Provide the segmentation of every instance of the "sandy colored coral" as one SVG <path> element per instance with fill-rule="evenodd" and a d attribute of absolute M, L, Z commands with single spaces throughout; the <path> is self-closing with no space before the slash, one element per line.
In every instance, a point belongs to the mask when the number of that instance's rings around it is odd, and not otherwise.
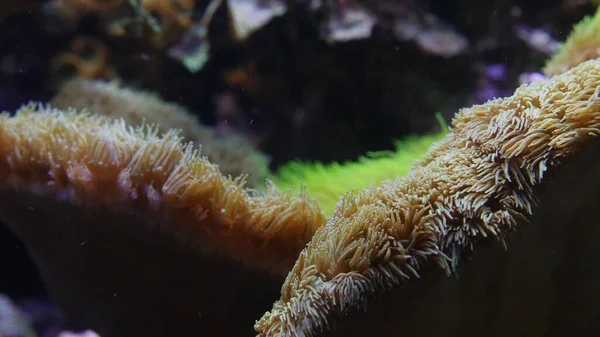
<path fill-rule="evenodd" d="M 268 171 L 268 159 L 251 146 L 246 138 L 238 135 L 232 135 L 224 137 L 216 137 L 212 129 L 202 125 L 183 107 L 175 103 L 162 101 L 158 96 L 142 91 L 122 87 L 117 84 L 100 81 L 87 81 L 79 79 L 75 79 L 66 83 L 50 102 L 53 106 L 61 109 L 74 108 L 80 110 L 87 110 L 95 114 L 108 116 L 112 118 L 122 118 L 130 125 L 139 126 L 144 122 L 156 124 L 159 132 L 164 133 L 172 129 L 182 130 L 180 135 L 185 142 L 191 142 L 202 147 L 201 153 L 213 163 L 219 165 L 219 169 L 223 174 L 235 177 L 246 175 L 246 181 L 251 186 L 263 185 Z"/>
<path fill-rule="evenodd" d="M 600 57 L 600 7 L 596 12 L 594 16 L 589 16 L 585 18 L 576 25 L 556 54 L 552 56 L 543 69 L 544 74 L 551 76 L 560 74 L 579 64 L 584 61 Z"/>
<path fill-rule="evenodd" d="M 266 309 L 296 257 L 315 231 L 325 220 L 317 205 L 303 192 L 298 195 L 271 190 L 263 195 L 245 189 L 242 180 L 224 177 L 215 166 L 199 155 L 192 144 L 184 145 L 174 131 L 161 136 L 148 127 L 132 128 L 122 120 L 71 111 L 50 110 L 32 105 L 23 108 L 13 117 L 6 113 L 0 116 L 0 218 L 27 244 L 53 297 L 71 319 L 105 336 L 162 336 L 193 331 L 211 331 L 212 336 L 229 336 L 251 331 L 252 320 Z"/>
<path fill-rule="evenodd" d="M 593 60 L 580 64 L 569 71 L 545 81 L 518 88 L 512 96 L 461 110 L 454 119 L 452 132 L 441 142 L 432 148 L 428 156 L 407 177 L 386 181 L 380 186 L 363 189 L 355 196 L 349 194 L 341 199 L 332 218 L 316 232 L 312 240 L 302 252 L 282 287 L 281 298 L 254 326 L 260 336 L 315 336 L 333 328 L 338 320 L 357 309 L 365 309 L 368 297 L 376 296 L 380 298 L 403 285 L 414 285 L 422 270 L 436 265 L 450 275 L 459 264 L 459 258 L 486 243 L 498 241 L 505 244 L 508 236 L 533 216 L 533 208 L 541 194 L 539 187 L 547 181 L 547 177 L 591 144 L 600 133 L 600 61 Z M 417 299 L 427 296 L 425 292 L 417 292 Z M 376 329 L 367 326 L 363 330 L 375 333 Z M 428 306 L 430 312 L 436 308 Z M 401 316 L 389 320 L 400 320 Z"/>
<path fill-rule="evenodd" d="M 193 150 L 192 144 L 183 145 L 174 131 L 160 136 L 148 126 L 133 129 L 120 120 L 113 121 L 107 118 L 90 114 L 39 109 L 31 105 L 20 110 L 14 118 L 5 113 L 0 121 L 0 146 L 1 170 L 0 179 L 4 187 L 11 186 L 20 190 L 31 190 L 79 203 L 96 203 L 117 209 L 127 209 L 142 199 L 146 200 L 146 216 L 166 218 L 160 221 L 174 222 L 166 229 L 198 241 L 206 249 L 211 247 L 256 266 L 283 272 L 313 233 L 324 221 L 317 205 L 303 192 L 296 196 L 275 191 L 272 187 L 265 195 L 250 196 L 242 180 L 224 177 L 217 168 Z M 277 258 L 268 251 L 273 249 L 277 252 Z M 179 228 L 178 223 L 186 225 Z"/>

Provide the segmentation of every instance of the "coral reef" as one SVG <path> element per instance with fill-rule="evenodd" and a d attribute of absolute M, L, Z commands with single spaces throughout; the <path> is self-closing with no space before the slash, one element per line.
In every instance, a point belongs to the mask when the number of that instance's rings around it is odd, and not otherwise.
<path fill-rule="evenodd" d="M 0 277 L 0 289 L 24 309 L 23 296 L 47 297 L 32 265 L 28 274 L 19 270 L 31 253 L 52 295 L 77 325 L 47 332 L 54 337 L 62 330 L 81 331 L 92 327 L 105 336 L 165 336 L 195 333 L 220 336 L 251 335 L 255 318 L 274 307 L 257 326 L 260 333 L 277 331 L 266 318 L 283 319 L 284 332 L 346 336 L 360 335 L 430 337 L 600 335 L 597 319 L 600 294 L 597 284 L 600 233 L 595 224 L 598 152 L 579 153 L 592 144 L 580 127 L 565 133 L 577 151 L 564 154 L 563 142 L 551 148 L 542 181 L 522 181 L 510 174 L 529 170 L 512 159 L 506 173 L 499 171 L 495 181 L 483 176 L 493 150 L 498 165 L 511 150 L 519 157 L 549 143 L 542 137 L 531 148 L 510 146 L 531 142 L 520 138 L 532 121 L 550 123 L 556 120 L 540 111 L 541 101 L 569 107 L 557 116 L 584 116 L 578 121 L 586 125 L 585 113 L 596 103 L 570 100 L 574 89 L 585 95 L 593 81 L 565 83 L 550 94 L 551 81 L 537 71 L 578 19 L 597 10 L 598 1 L 419 1 L 145 0 L 10 0 L 0 3 L 0 110 L 14 111 L 26 101 L 49 102 L 66 77 L 111 78 L 116 84 L 71 81 L 58 95 L 71 91 L 60 112 L 47 107 L 25 107 L 14 117 L 0 117 L 0 220 L 9 222 L 10 230 L 0 224 L 0 266 L 9 271 Z M 539 93 L 492 101 L 483 105 L 501 114 L 477 124 L 489 112 L 479 106 L 464 110 L 455 121 L 455 131 L 434 152 L 406 178 L 378 184 L 379 179 L 404 175 L 408 161 L 425 151 L 425 144 L 412 154 L 395 147 L 395 140 L 436 131 L 434 110 L 449 119 L 458 108 L 513 94 L 518 83 L 534 83 Z M 582 60 L 594 58 L 594 28 L 597 16 L 578 26 L 556 56 L 560 69 L 547 75 L 556 77 Z M 253 156 L 202 146 L 203 160 L 188 143 L 220 143 L 234 138 L 226 147 L 269 153 L 271 170 L 294 161 L 261 192 L 265 162 L 259 165 L 260 174 L 252 174 Z M 313 233 L 333 211 L 329 224 L 305 251 L 283 289 L 283 299 L 273 307 L 285 275 Z M 510 119 L 510 136 L 497 129 L 484 134 L 514 107 L 517 97 L 525 119 Z M 171 193 L 163 184 L 176 176 L 169 166 L 193 182 Z M 143 98 L 137 105 L 117 104 L 103 111 L 92 111 L 123 95 L 124 100 Z M 383 269 L 378 263 L 397 256 L 397 268 Z M 365 286 L 374 269 L 381 272 L 374 288 Z M 110 118 L 69 111 L 72 105 Z M 483 134 L 507 136 L 482 145 Z M 167 119 L 153 113 L 154 102 L 167 112 Z M 313 290 L 331 301 L 320 307 Z M 452 214 L 429 214 L 434 209 L 451 209 Z M 159 124 L 136 128 L 145 119 Z M 436 226 L 426 221 L 454 218 Z M 526 217 L 516 225 L 499 222 Z M 439 246 L 416 251 L 429 241 Z M 397 224 L 416 225 L 416 233 Z M 457 131 L 472 141 L 462 144 Z M 449 269 L 459 278 L 443 277 Z M 321 169 L 340 175 L 340 182 Z M 479 114 L 466 122 L 470 110 Z M 364 242 L 383 242 L 374 248 Z M 447 178 L 466 180 L 457 185 Z M 326 251 L 332 258 L 315 256 Z"/>

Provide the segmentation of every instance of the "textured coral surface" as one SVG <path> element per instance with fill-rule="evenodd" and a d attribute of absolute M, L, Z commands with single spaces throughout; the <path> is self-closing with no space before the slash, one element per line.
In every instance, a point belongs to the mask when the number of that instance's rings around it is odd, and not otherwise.
<path fill-rule="evenodd" d="M 210 331 L 214 336 L 251 331 L 253 317 L 263 312 L 274 298 L 283 276 L 324 218 L 316 204 L 304 192 L 297 195 L 270 190 L 263 194 L 255 194 L 245 188 L 242 181 L 224 177 L 217 168 L 195 152 L 192 145 L 183 145 L 173 131 L 159 137 L 155 131 L 145 128 L 132 129 L 122 121 L 83 113 L 65 112 L 27 106 L 12 117 L 8 114 L 0 115 L 0 215 L 28 246 L 52 295 L 72 318 L 106 336 L 161 336 L 188 331 Z"/>
<path fill-rule="evenodd" d="M 375 294 L 381 297 L 403 284 L 416 282 L 422 269 L 437 265 L 448 274 L 455 270 L 461 256 L 469 253 L 472 249 L 494 241 L 506 244 L 507 236 L 530 220 L 544 182 L 576 154 L 589 147 L 600 132 L 600 61 L 588 61 L 563 74 L 549 80 L 521 87 L 511 96 L 461 110 L 454 119 L 452 132 L 442 141 L 433 147 L 424 161 L 406 177 L 387 181 L 380 186 L 364 189 L 356 196 L 348 195 L 342 199 L 329 223 L 319 229 L 290 272 L 282 289 L 281 300 L 254 326 L 261 336 L 317 336 L 321 330 L 333 328 L 335 321 L 356 309 L 365 308 L 368 297 Z M 378 325 L 370 325 L 361 329 L 381 332 L 394 330 Z M 396 326 L 391 318 L 385 324 Z"/>

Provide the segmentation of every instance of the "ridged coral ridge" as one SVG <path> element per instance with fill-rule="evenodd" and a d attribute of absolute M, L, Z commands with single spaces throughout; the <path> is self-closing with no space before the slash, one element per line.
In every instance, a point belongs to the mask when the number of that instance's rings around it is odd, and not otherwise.
<path fill-rule="evenodd" d="M 298 253 L 316 230 L 325 220 L 316 203 L 303 192 L 296 195 L 278 192 L 273 188 L 263 194 L 257 194 L 245 188 L 243 178 L 233 179 L 224 176 L 190 144 L 182 146 L 180 138 L 174 130 L 159 136 L 155 128 L 147 125 L 136 128 L 128 127 L 121 118 L 113 122 L 110 118 L 72 111 L 62 111 L 31 104 L 21 109 L 13 118 L 7 113 L 0 115 L 0 184 L 3 189 L 10 188 L 56 198 L 78 205 L 104 206 L 116 212 L 136 212 L 145 218 L 149 226 L 155 226 L 187 242 L 199 251 L 216 251 L 243 261 L 252 266 L 283 274 L 288 271 Z"/>
<path fill-rule="evenodd" d="M 539 196 L 538 188 L 545 180 L 547 174 L 584 149 L 600 134 L 600 61 L 586 61 L 563 74 L 545 81 L 518 88 L 511 97 L 495 99 L 483 104 L 461 110 L 453 119 L 453 130 L 445 139 L 433 146 L 426 158 L 405 177 L 386 181 L 380 186 L 363 189 L 355 197 L 350 193 L 340 200 L 332 218 L 316 232 L 312 240 L 302 252 L 282 287 L 281 298 L 254 326 L 260 336 L 314 336 L 332 328 L 333 322 L 356 309 L 365 308 L 367 297 L 384 293 L 419 277 L 420 270 L 426 266 L 438 266 L 448 274 L 453 272 L 462 254 L 467 254 L 485 241 L 496 240 L 504 243 L 508 235 L 530 219 Z"/>

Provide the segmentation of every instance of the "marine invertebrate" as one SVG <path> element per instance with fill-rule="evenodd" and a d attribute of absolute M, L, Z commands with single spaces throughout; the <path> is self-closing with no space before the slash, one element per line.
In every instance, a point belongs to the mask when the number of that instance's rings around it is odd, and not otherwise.
<path fill-rule="evenodd" d="M 159 133 L 165 133 L 172 129 L 180 129 L 180 135 L 186 142 L 195 140 L 199 137 L 208 137 L 210 131 L 198 123 L 194 117 L 178 104 L 162 101 L 158 96 L 151 93 L 139 90 L 134 90 L 120 85 L 116 82 L 96 81 L 88 81 L 80 78 L 76 78 L 64 84 L 50 102 L 51 106 L 64 110 L 71 108 L 79 111 L 86 110 L 94 114 L 105 116 L 115 119 L 122 119 L 129 125 L 138 126 L 145 122 L 155 124 Z"/>
<path fill-rule="evenodd" d="M 197 2 L 196 0 L 171 0 L 167 1 L 161 0 L 140 0 L 135 11 L 138 11 L 137 15 L 145 19 L 146 23 L 150 25 L 154 31 L 152 38 L 153 43 L 160 48 L 172 45 L 178 41 L 185 44 L 186 36 L 186 31 L 194 31 L 193 27 L 198 20 L 194 19 L 194 8 Z M 202 27 L 207 28 L 208 23 Z M 180 61 L 187 61 L 183 59 Z M 173 56 L 171 52 L 169 54 Z"/>
<path fill-rule="evenodd" d="M 543 69 L 544 74 L 548 76 L 556 75 L 564 72 L 574 66 L 579 64 L 584 61 L 600 57 L 600 7 L 593 16 L 587 16 L 577 24 L 569 35 L 564 43 L 554 55 L 547 62 Z"/>
<path fill-rule="evenodd" d="M 173 0 L 169 1 L 153 0 L 141 0 L 141 6 L 147 11 L 159 16 L 163 25 L 172 26 L 176 25 L 182 27 L 189 27 L 192 23 L 190 15 L 195 5 L 196 0 Z"/>
<path fill-rule="evenodd" d="M 180 134 L 184 142 L 191 142 L 202 147 L 202 155 L 207 156 L 212 163 L 219 165 L 219 169 L 223 174 L 238 177 L 242 175 L 246 175 L 246 182 L 251 186 L 263 185 L 268 171 L 268 159 L 249 144 L 248 140 L 240 135 L 230 135 L 226 137 L 217 137 L 212 129 L 202 125 L 183 107 L 175 103 L 162 101 L 158 96 L 143 91 L 126 88 L 114 83 L 99 81 L 88 81 L 76 78 L 63 85 L 59 91 L 51 101 L 51 105 L 60 109 L 74 108 L 78 110 L 87 110 L 95 114 L 107 116 L 116 119 L 122 118 L 129 125 L 138 126 L 145 122 L 155 124 L 159 133 L 165 133 L 172 129 L 181 130 Z"/>
<path fill-rule="evenodd" d="M 269 178 L 282 190 L 306 188 L 309 194 L 316 199 L 326 215 L 330 216 L 333 212 L 338 201 L 348 191 L 352 190 L 356 191 L 374 184 L 379 184 L 385 180 L 406 175 L 414 163 L 419 160 L 421 156 L 425 154 L 431 145 L 443 138 L 446 133 L 446 126 L 439 116 L 442 132 L 428 135 L 415 135 L 396 142 L 396 150 L 392 152 L 381 151 L 369 153 L 353 162 L 324 164 L 319 162 L 311 163 L 296 161 L 287 164 L 280 168 L 278 172 Z"/>
<path fill-rule="evenodd" d="M 581 171 L 581 167 L 598 167 L 598 137 L 600 133 L 600 60 L 585 62 L 558 76 L 518 88 L 513 95 L 461 110 L 455 117 L 451 133 L 434 147 L 422 162 L 405 177 L 386 181 L 380 185 L 361 190 L 356 197 L 349 193 L 341 199 L 332 217 L 316 233 L 301 254 L 282 287 L 281 298 L 254 326 L 260 336 L 318 336 L 335 329 L 342 337 L 368 333 L 383 336 L 397 335 L 398 329 L 408 335 L 430 336 L 449 335 L 464 336 L 532 334 L 549 328 L 553 337 L 572 329 L 579 335 L 593 335 L 600 330 L 593 318 L 598 312 L 595 302 L 599 292 L 586 280 L 584 292 L 572 294 L 573 284 L 563 279 L 556 283 L 546 280 L 560 265 L 566 248 L 535 251 L 545 245 L 561 244 L 562 235 L 568 227 L 581 245 L 570 253 L 574 255 L 588 254 L 592 262 L 578 263 L 585 271 L 577 274 L 592 280 L 600 269 L 594 259 L 599 255 L 591 246 L 600 235 L 597 224 L 570 216 L 576 210 L 588 215 L 597 200 L 587 193 L 599 185 L 597 170 Z M 460 258 L 470 256 L 473 250 L 489 244 L 506 245 L 511 233 L 528 231 L 521 225 L 536 219 L 535 233 L 514 251 L 525 266 L 511 267 L 528 276 L 510 274 L 504 281 L 513 293 L 505 303 L 514 300 L 514 292 L 523 297 L 531 296 L 525 289 L 535 294 L 530 303 L 521 299 L 508 315 L 490 309 L 487 274 L 469 273 L 455 291 L 441 292 L 437 277 L 455 272 Z M 584 309 L 581 315 L 561 316 L 563 305 L 574 301 Z M 374 296 L 384 308 L 375 304 L 374 313 L 358 314 Z M 582 185 L 582 193 L 565 200 L 561 193 Z M 535 204 L 544 197 L 547 203 L 543 210 L 554 214 L 547 217 Z M 558 300 L 560 308 L 551 307 L 552 299 Z M 355 316 L 338 324 L 341 318 L 350 314 Z M 561 184 L 547 184 L 551 176 Z M 529 284 L 522 288 L 514 286 L 519 281 Z M 489 264 L 486 272 L 502 264 Z M 498 323 L 496 316 L 508 321 Z"/>
<path fill-rule="evenodd" d="M 0 218 L 16 232 L 28 246 L 52 295 L 71 318 L 105 336 L 163 336 L 208 330 L 213 336 L 225 336 L 251 330 L 253 315 L 266 309 L 282 278 L 316 228 L 324 223 L 324 218 L 315 203 L 304 192 L 297 195 L 271 190 L 264 194 L 251 193 L 243 185 L 243 179 L 233 179 L 222 176 L 217 167 L 198 155 L 191 144 L 183 145 L 174 131 L 158 137 L 156 130 L 148 127 L 131 128 L 122 121 L 87 113 L 65 112 L 29 105 L 12 117 L 7 113 L 0 115 Z"/>
<path fill-rule="evenodd" d="M 107 48 L 102 42 L 90 37 L 82 36 L 73 40 L 71 44 L 71 51 L 58 54 L 52 61 L 51 70 L 54 73 L 69 77 L 76 76 L 87 79 L 112 79 L 116 77 L 114 70 L 108 65 L 108 52 Z"/>

